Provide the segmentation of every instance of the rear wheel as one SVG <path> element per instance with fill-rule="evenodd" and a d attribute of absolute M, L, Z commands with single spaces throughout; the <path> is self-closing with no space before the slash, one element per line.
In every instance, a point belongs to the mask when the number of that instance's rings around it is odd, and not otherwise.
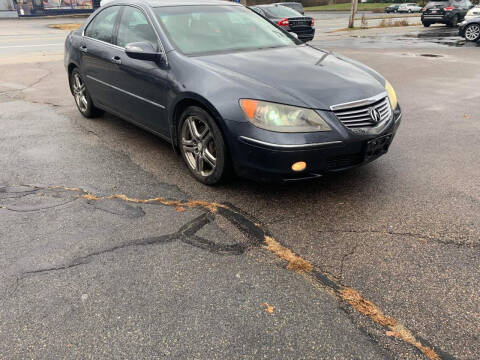
<path fill-rule="evenodd" d="M 103 111 L 95 107 L 91 98 L 78 68 L 74 68 L 70 75 L 70 84 L 71 90 L 73 95 L 78 109 L 82 115 L 88 118 L 96 117 L 102 115 Z"/>
<path fill-rule="evenodd" d="M 430 27 L 431 23 L 427 22 L 424 22 L 422 23 L 424 27 Z"/>
<path fill-rule="evenodd" d="M 452 27 L 456 27 L 458 24 L 458 16 L 456 15 L 452 18 L 451 22 L 446 26 Z"/>
<path fill-rule="evenodd" d="M 471 24 L 470 26 L 469 24 L 465 30 L 465 39 L 468 41 L 476 42 L 476 41 L 480 40 L 480 25 L 478 24 Z"/>
<path fill-rule="evenodd" d="M 179 126 L 179 142 L 181 154 L 191 173 L 197 180 L 207 185 L 214 185 L 225 179 L 229 173 L 230 166 L 225 143 L 222 133 L 212 117 L 206 111 L 199 107 L 195 106 L 190 106 L 182 114 Z"/>

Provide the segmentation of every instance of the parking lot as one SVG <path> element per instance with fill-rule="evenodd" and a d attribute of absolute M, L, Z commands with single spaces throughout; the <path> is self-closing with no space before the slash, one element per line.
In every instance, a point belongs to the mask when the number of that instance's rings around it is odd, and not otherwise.
<path fill-rule="evenodd" d="M 420 26 L 332 32 L 341 22 L 338 17 L 317 15 L 317 36 L 311 44 L 354 58 L 380 72 L 395 86 L 403 112 L 403 122 L 387 155 L 366 166 L 313 181 L 285 185 L 257 183 L 237 178 L 219 187 L 207 187 L 194 180 L 170 144 L 109 114 L 91 121 L 80 116 L 69 90 L 63 62 L 63 40 L 68 32 L 46 27 L 50 24 L 76 22 L 80 19 L 0 20 L 0 359 L 36 358 L 169 358 L 436 359 L 480 359 L 480 168 L 479 47 L 458 37 L 454 30 L 436 24 L 427 29 Z"/>

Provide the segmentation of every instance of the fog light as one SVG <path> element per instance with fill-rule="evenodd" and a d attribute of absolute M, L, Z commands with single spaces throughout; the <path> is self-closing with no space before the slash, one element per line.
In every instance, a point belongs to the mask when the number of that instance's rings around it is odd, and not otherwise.
<path fill-rule="evenodd" d="M 292 170 L 297 172 L 302 171 L 306 169 L 306 162 L 302 161 L 294 163 L 291 167 L 292 169 Z"/>

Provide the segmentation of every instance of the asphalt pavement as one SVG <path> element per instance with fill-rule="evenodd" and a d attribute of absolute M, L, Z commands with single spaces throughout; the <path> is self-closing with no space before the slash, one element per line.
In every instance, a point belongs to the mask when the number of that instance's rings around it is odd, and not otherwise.
<path fill-rule="evenodd" d="M 320 33 L 312 45 L 324 47 L 362 61 L 384 75 L 396 88 L 405 117 L 388 155 L 362 168 L 308 182 L 288 185 L 260 184 L 239 178 L 219 187 L 205 187 L 191 178 L 181 159 L 165 142 L 109 114 L 94 120 L 84 119 L 77 111 L 67 85 L 62 48 L 31 46 L 60 41 L 68 32 L 46 28 L 52 19 L 0 23 L 0 359 L 104 358 L 179 358 L 444 359 L 480 359 L 480 256 L 480 131 L 478 47 L 454 46 L 440 43 L 444 33 L 452 39 L 456 36 L 442 27 L 369 30 L 362 32 Z M 407 40 L 410 36 L 417 43 L 409 48 Z M 414 36 L 435 32 L 438 36 Z"/>

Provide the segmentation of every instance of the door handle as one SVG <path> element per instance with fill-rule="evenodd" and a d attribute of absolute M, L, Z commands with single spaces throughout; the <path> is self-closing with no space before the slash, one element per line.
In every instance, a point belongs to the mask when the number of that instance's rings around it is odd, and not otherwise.
<path fill-rule="evenodd" d="M 87 53 L 88 51 L 87 47 L 85 45 L 81 45 L 79 49 L 81 52 Z"/>
<path fill-rule="evenodd" d="M 113 58 L 111 59 L 113 63 L 120 64 L 122 63 L 121 58 L 118 56 L 113 56 L 115 57 L 111 57 Z"/>

